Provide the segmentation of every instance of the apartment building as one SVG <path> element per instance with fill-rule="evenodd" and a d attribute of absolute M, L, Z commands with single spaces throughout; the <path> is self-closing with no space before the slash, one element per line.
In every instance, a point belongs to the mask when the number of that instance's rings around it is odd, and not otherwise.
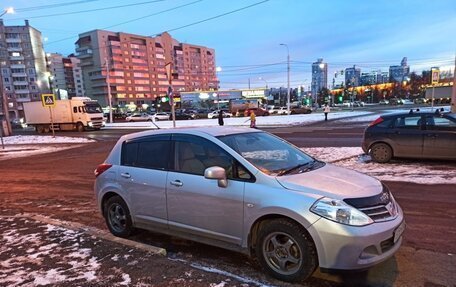
<path fill-rule="evenodd" d="M 328 67 L 327 63 L 324 63 L 322 58 L 319 58 L 317 61 L 312 64 L 312 74 L 311 91 L 312 97 L 316 99 L 317 94 L 321 91 L 322 88 L 327 88 L 328 71 Z"/>
<path fill-rule="evenodd" d="M 353 67 L 347 68 L 345 70 L 345 84 L 348 88 L 348 86 L 353 87 L 359 86 L 361 82 L 361 69 L 356 67 L 355 64 Z"/>
<path fill-rule="evenodd" d="M 11 119 L 23 117 L 23 108 L 22 103 L 32 101 L 40 100 L 40 96 L 42 92 L 49 92 L 49 88 L 48 75 L 46 71 L 46 60 L 42 42 L 41 32 L 30 26 L 26 19 L 24 26 L 5 26 L 0 18 L 0 68 L 1 74 L 0 81 L 0 87 L 3 91 L 1 94 L 5 96 L 8 107 L 9 115 Z M 3 117 L 3 106 L 0 111 Z"/>
<path fill-rule="evenodd" d="M 410 75 L 410 68 L 408 64 L 407 63 L 407 57 L 404 57 L 402 60 L 400 65 L 396 65 L 392 66 L 389 67 L 389 78 L 390 82 L 394 82 L 393 81 L 401 83 L 403 81 L 408 79 Z"/>
<path fill-rule="evenodd" d="M 85 96 L 81 67 L 80 66 L 80 60 L 72 54 L 67 57 L 57 53 L 47 53 L 47 60 L 50 76 L 50 82 L 52 90 L 58 99 L 68 99 L 74 97 L 80 97 Z"/>
<path fill-rule="evenodd" d="M 184 91 L 209 90 L 218 90 L 218 81 L 216 77 L 215 60 L 215 50 L 209 48 L 185 43 L 181 43 L 174 39 L 166 32 L 155 37 L 150 37 L 118 32 L 113 32 L 101 30 L 95 30 L 80 34 L 76 46 L 76 54 L 80 61 L 85 87 L 86 95 L 99 101 L 102 106 L 108 106 L 108 80 L 113 104 L 122 107 L 129 105 L 143 106 L 150 105 L 166 96 L 169 86 L 166 65 L 171 65 L 171 73 L 173 92 L 177 94 Z"/>

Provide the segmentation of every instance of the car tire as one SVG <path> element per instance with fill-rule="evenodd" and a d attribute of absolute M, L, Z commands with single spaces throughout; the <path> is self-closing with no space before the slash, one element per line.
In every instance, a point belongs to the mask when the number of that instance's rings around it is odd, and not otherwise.
<path fill-rule="evenodd" d="M 312 275 L 318 265 L 317 253 L 313 242 L 310 236 L 303 227 L 287 219 L 277 219 L 266 223 L 260 229 L 258 233 L 255 249 L 257 258 L 260 264 L 266 272 L 275 278 L 288 282 L 297 282 L 304 281 Z"/>
<path fill-rule="evenodd" d="M 377 143 L 372 146 L 369 153 L 373 161 L 380 163 L 386 163 L 390 161 L 393 156 L 393 152 L 391 147 L 387 144 L 383 143 Z"/>
<path fill-rule="evenodd" d="M 76 130 L 79 132 L 83 132 L 85 129 L 83 124 L 79 122 L 79 123 L 76 124 Z"/>
<path fill-rule="evenodd" d="M 131 235 L 134 229 L 133 227 L 129 209 L 128 207 L 122 198 L 118 196 L 114 196 L 109 198 L 104 206 L 104 215 L 106 223 L 110 232 L 114 235 L 119 237 L 126 238 Z"/>

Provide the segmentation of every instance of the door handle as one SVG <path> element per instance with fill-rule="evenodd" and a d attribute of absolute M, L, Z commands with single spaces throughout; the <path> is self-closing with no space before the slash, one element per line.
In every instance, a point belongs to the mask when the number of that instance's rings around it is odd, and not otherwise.
<path fill-rule="evenodd" d="M 176 181 L 171 181 L 170 184 L 178 187 L 183 186 L 183 183 L 179 180 L 174 180 Z"/>
<path fill-rule="evenodd" d="M 131 175 L 128 173 L 121 173 L 120 175 L 125 178 L 131 178 Z"/>

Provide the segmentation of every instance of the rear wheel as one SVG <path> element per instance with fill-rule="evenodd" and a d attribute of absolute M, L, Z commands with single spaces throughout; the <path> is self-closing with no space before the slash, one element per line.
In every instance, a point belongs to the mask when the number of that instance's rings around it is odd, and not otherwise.
<path fill-rule="evenodd" d="M 129 236 L 133 231 L 133 227 L 131 218 L 129 210 L 125 202 L 118 196 L 113 197 L 109 198 L 104 207 L 104 216 L 108 227 L 111 233 L 116 236 L 125 238 Z"/>
<path fill-rule="evenodd" d="M 44 125 L 37 125 L 36 127 L 36 131 L 41 134 L 42 133 L 46 132 L 45 131 L 45 129 Z"/>
<path fill-rule="evenodd" d="M 317 267 L 317 254 L 312 240 L 306 231 L 302 227 L 291 221 L 286 219 L 279 219 L 268 222 L 259 231 L 258 237 L 255 249 L 258 260 L 267 273 L 278 279 L 289 282 L 303 281 L 310 277 Z"/>
<path fill-rule="evenodd" d="M 372 146 L 370 150 L 370 155 L 372 159 L 376 162 L 381 163 L 385 163 L 390 161 L 393 155 L 393 154 L 392 150 L 390 146 L 384 143 L 377 143 Z"/>

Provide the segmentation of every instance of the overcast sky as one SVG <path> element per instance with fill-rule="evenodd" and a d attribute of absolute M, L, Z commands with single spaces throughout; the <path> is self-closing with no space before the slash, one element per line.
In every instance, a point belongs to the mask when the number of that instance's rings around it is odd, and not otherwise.
<path fill-rule="evenodd" d="M 95 29 L 103 29 L 143 35 L 155 35 L 167 30 L 178 41 L 215 48 L 217 65 L 223 69 L 219 74 L 222 88 L 248 88 L 249 78 L 251 87 L 263 87 L 267 84 L 271 87 L 286 86 L 286 66 L 287 48 L 278 44 L 284 43 L 288 45 L 291 61 L 291 86 L 310 85 L 311 73 L 311 63 L 322 57 L 329 66 L 329 85 L 335 72 L 356 64 L 365 72 L 381 69 L 387 71 L 389 65 L 398 65 L 403 57 L 407 57 L 412 71 L 419 71 L 436 65 L 448 70 L 453 66 L 456 49 L 456 5 L 454 0 L 409 0 L 381 0 L 373 1 L 351 0 L 318 0 L 165 0 L 161 1 L 133 0 L 2 0 L 2 9 L 13 5 L 17 11 L 15 15 L 3 15 L 4 25 L 23 25 L 25 19 L 29 19 L 31 25 L 41 31 L 46 40 L 45 45 L 46 52 L 56 52 L 64 54 L 74 53 L 74 44 L 79 33 Z M 108 9 L 103 8 L 125 5 L 133 6 Z M 343 79 L 338 76 L 336 83 Z M 84 10 L 91 12 L 75 13 Z M 197 24 L 186 26 L 201 21 Z"/>

